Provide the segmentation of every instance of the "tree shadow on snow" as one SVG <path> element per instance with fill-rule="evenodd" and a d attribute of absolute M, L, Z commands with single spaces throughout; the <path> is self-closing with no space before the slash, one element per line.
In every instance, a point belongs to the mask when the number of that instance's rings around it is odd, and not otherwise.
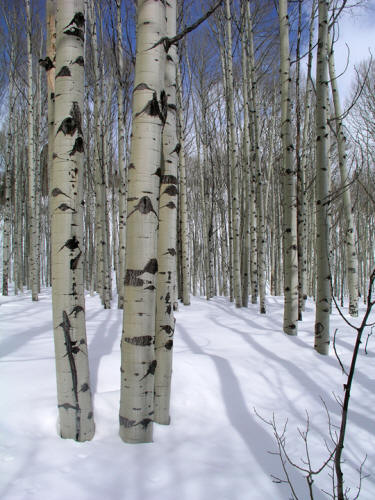
<path fill-rule="evenodd" d="M 186 329 L 179 323 L 177 326 L 177 330 L 183 340 L 189 347 L 194 354 L 206 356 L 210 358 L 214 363 L 218 373 L 224 402 L 228 418 L 230 423 L 242 439 L 253 456 L 256 457 L 259 465 L 267 476 L 276 472 L 270 469 L 271 460 L 268 452 L 276 449 L 276 443 L 264 429 L 264 425 L 258 424 L 254 416 L 249 411 L 236 376 L 228 360 L 220 356 L 205 352 L 191 337 Z M 306 480 L 296 471 L 291 471 L 293 482 L 301 488 L 305 488 Z M 315 491 L 315 500 L 321 500 L 326 499 L 317 488 Z M 276 473 L 282 475 L 281 468 L 279 463 L 275 463 L 275 468 L 279 469 Z"/>
<path fill-rule="evenodd" d="M 88 347 L 90 362 L 90 372 L 91 388 L 93 396 L 97 391 L 99 367 L 103 356 L 112 354 L 114 344 L 119 338 L 121 331 L 122 319 L 122 315 L 116 314 L 115 320 L 109 317 L 105 317 L 102 322 L 97 325 L 96 330 Z M 109 310 L 103 313 L 107 316 L 106 312 L 118 312 L 115 310 Z"/>

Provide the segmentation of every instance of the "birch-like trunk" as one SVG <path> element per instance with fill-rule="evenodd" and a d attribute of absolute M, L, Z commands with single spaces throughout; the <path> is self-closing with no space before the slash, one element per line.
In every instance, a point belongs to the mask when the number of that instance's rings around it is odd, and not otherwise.
<path fill-rule="evenodd" d="M 290 335 L 296 335 L 298 326 L 298 265 L 297 242 L 297 190 L 296 175 L 294 163 L 294 148 L 291 129 L 290 102 L 289 92 L 290 72 L 289 35 L 288 0 L 279 0 L 280 40 L 280 67 L 281 89 L 281 135 L 283 151 L 284 195 L 283 203 L 284 253 L 284 332 Z"/>
<path fill-rule="evenodd" d="M 48 118 L 48 172 L 47 172 L 49 196 L 49 223 L 51 218 L 51 177 L 53 160 L 54 142 L 54 113 L 55 91 L 55 74 L 56 52 L 56 22 L 55 18 L 56 14 L 56 6 L 54 0 L 46 0 L 46 20 L 47 28 L 46 51 L 46 58 L 40 62 L 46 70 L 47 82 L 47 86 Z M 51 276 L 50 269 L 49 270 L 49 276 Z"/>
<path fill-rule="evenodd" d="M 176 118 L 176 78 L 177 53 L 176 46 L 172 45 L 169 49 L 165 67 L 165 89 L 167 100 L 167 116 L 163 131 L 163 149 L 161 171 L 159 206 L 158 262 L 155 339 L 155 350 L 156 364 L 154 396 L 154 421 L 161 424 L 169 424 L 171 418 L 169 417 L 172 365 L 173 339 L 175 324 L 173 308 L 176 284 L 177 228 L 177 204 L 178 184 L 177 173 L 179 145 L 177 141 Z M 171 0 L 166 4 L 167 27 L 167 36 L 171 38 L 176 35 L 176 0 Z"/>
<path fill-rule="evenodd" d="M 232 18 L 231 14 L 230 1 L 225 0 L 226 18 L 226 51 L 227 91 L 226 99 L 228 100 L 228 120 L 230 128 L 231 142 L 230 158 L 231 180 L 232 225 L 233 229 L 233 284 L 234 296 L 236 307 L 241 307 L 242 303 L 241 282 L 240 236 L 240 214 L 239 191 L 239 167 L 237 155 L 237 142 L 235 126 L 234 98 L 233 77 L 232 42 Z"/>
<path fill-rule="evenodd" d="M 245 200 L 244 201 L 244 213 L 245 211 L 243 234 L 242 263 L 242 306 L 248 308 L 250 272 L 250 181 L 251 177 L 250 166 L 250 144 L 249 121 L 249 94 L 248 64 L 247 49 L 248 44 L 247 29 L 247 6 L 243 0 L 241 3 L 241 15 L 242 19 L 241 28 L 241 54 L 242 76 L 242 89 L 244 104 L 244 109 L 243 113 L 244 117 L 243 132 L 243 167 L 244 189 Z"/>
<path fill-rule="evenodd" d="M 158 203 L 161 169 L 162 143 L 162 133 L 166 118 L 167 101 L 164 86 L 165 49 L 162 44 L 156 44 L 166 32 L 166 7 L 163 1 L 139 0 L 137 8 L 137 47 L 133 101 L 133 120 L 130 161 L 128 179 L 127 229 L 126 240 L 126 265 L 124 295 L 124 316 L 121 346 L 121 393 L 119 422 L 121 438 L 128 443 L 152 442 L 152 424 L 154 412 L 154 376 L 156 365 L 154 344 L 155 336 L 156 276 L 158 269 L 157 253 Z"/>
<path fill-rule="evenodd" d="M 51 231 L 53 319 L 55 344 L 58 402 L 60 421 L 60 433 L 62 437 L 83 441 L 91 439 L 94 434 L 93 410 L 91 397 L 87 345 L 85 326 L 85 310 L 83 276 L 83 254 L 82 205 L 83 159 L 84 145 L 82 128 L 83 124 L 82 116 L 84 93 L 84 64 L 83 51 L 85 18 L 83 13 L 84 7 L 82 0 L 58 0 L 56 13 L 57 35 L 56 43 L 55 122 L 53 165 L 51 184 Z"/>
<path fill-rule="evenodd" d="M 345 221 L 345 239 L 344 239 L 346 250 L 346 273 L 349 296 L 349 314 L 354 317 L 358 316 L 358 262 L 355 244 L 355 230 L 350 190 L 348 186 L 349 180 L 346 163 L 347 158 L 346 151 L 347 140 L 342 117 L 343 115 L 337 83 L 334 60 L 334 54 L 333 45 L 329 36 L 329 72 L 335 115 L 336 133 L 339 161 L 343 206 Z"/>
<path fill-rule="evenodd" d="M 11 177 L 15 162 L 14 160 L 16 151 L 13 146 L 14 123 L 14 84 L 13 73 L 15 68 L 14 61 L 15 52 L 14 47 L 12 47 L 10 56 L 9 79 L 8 112 L 8 121 L 7 140 L 5 160 L 5 177 L 4 196 L 5 200 L 4 207 L 3 230 L 3 238 L 2 289 L 3 296 L 8 296 L 8 283 L 10 267 L 11 247 L 11 221 L 12 217 L 11 204 Z M 15 290 L 17 288 L 15 282 Z"/>
<path fill-rule="evenodd" d="M 264 206 L 263 173 L 261 168 L 260 155 L 259 132 L 259 115 L 257 103 L 257 79 L 255 69 L 255 64 L 252 21 L 249 1 L 246 10 L 246 17 L 248 22 L 249 42 L 249 55 L 250 77 L 250 102 L 252 119 L 251 124 L 253 130 L 252 137 L 253 139 L 250 153 L 252 158 L 252 163 L 255 170 L 256 182 L 257 229 L 257 234 L 256 238 L 257 242 L 258 284 L 260 313 L 265 314 L 266 312 L 265 298 L 266 292 L 266 244 L 265 227 Z"/>
<path fill-rule="evenodd" d="M 299 308 L 302 313 L 305 309 L 305 305 L 307 298 L 308 287 L 307 284 L 307 273 L 308 267 L 307 262 L 307 221 L 308 215 L 307 206 L 306 181 L 306 173 L 310 159 L 309 131 L 311 124 L 311 111 L 312 91 L 311 78 L 313 51 L 313 43 L 314 25 L 316 6 L 316 0 L 313 0 L 311 10 L 309 36 L 309 49 L 305 90 L 304 103 L 304 113 L 303 128 L 301 150 L 301 162 L 298 174 L 299 189 L 298 196 L 298 248 L 299 265 L 298 269 L 299 273 Z"/>
<path fill-rule="evenodd" d="M 181 239 L 181 250 L 182 285 L 182 300 L 184 305 L 190 305 L 190 270 L 188 244 L 189 238 L 188 233 L 189 233 L 187 205 L 186 176 L 185 147 L 185 140 L 184 121 L 182 105 L 182 82 L 179 64 L 177 63 L 176 83 L 177 85 L 176 91 L 177 103 L 177 111 L 179 155 L 179 203 L 180 217 Z"/>
<path fill-rule="evenodd" d="M 118 171 L 119 179 L 118 200 L 119 216 L 118 239 L 118 246 L 119 250 L 118 255 L 118 308 L 123 308 L 124 296 L 125 258 L 126 248 L 125 250 L 126 236 L 126 198 L 127 190 L 125 164 L 125 134 L 124 117 L 123 94 L 123 61 L 122 38 L 121 0 L 116 0 L 117 14 L 117 29 L 116 33 L 117 39 L 118 79 L 117 97 L 118 113 L 117 131 L 118 135 Z"/>
<path fill-rule="evenodd" d="M 29 236 L 29 278 L 33 301 L 37 301 L 39 289 L 38 280 L 38 230 L 37 226 L 39 222 L 36 216 L 36 172 L 35 153 L 34 130 L 34 111 L 33 88 L 33 72 L 32 49 L 32 28 L 31 19 L 30 0 L 26 0 L 27 30 L 28 73 L 28 148 L 28 186 L 29 190 L 28 195 Z"/>
<path fill-rule="evenodd" d="M 330 304 L 331 298 L 330 281 L 329 248 L 328 202 L 330 177 L 329 168 L 329 128 L 327 120 L 327 100 L 329 79 L 328 74 L 328 12 L 329 2 L 325 0 L 318 0 L 319 23 L 316 77 L 316 259 L 317 265 L 316 288 L 315 341 L 314 348 L 321 354 L 328 354 L 330 339 Z"/>

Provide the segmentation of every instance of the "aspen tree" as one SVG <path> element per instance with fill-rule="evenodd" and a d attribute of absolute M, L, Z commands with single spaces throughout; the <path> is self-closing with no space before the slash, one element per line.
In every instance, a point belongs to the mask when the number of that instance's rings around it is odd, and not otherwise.
<path fill-rule="evenodd" d="M 284 196 L 283 200 L 284 266 L 284 332 L 290 335 L 297 335 L 298 309 L 298 266 L 297 243 L 297 197 L 296 174 L 293 159 L 294 148 L 291 130 L 290 105 L 289 88 L 290 74 L 289 35 L 288 0 L 279 0 L 280 44 L 281 113 L 281 134 L 283 154 Z"/>
<path fill-rule="evenodd" d="M 230 0 L 225 0 L 226 24 L 226 58 L 227 62 L 226 66 L 227 76 L 226 80 L 227 84 L 227 93 L 226 97 L 228 101 L 228 120 L 230 128 L 231 142 L 230 159 L 231 181 L 232 224 L 233 230 L 233 283 L 234 295 L 236 307 L 241 307 L 242 302 L 241 285 L 241 270 L 240 247 L 240 214 L 239 191 L 239 167 L 237 155 L 237 143 L 235 127 L 234 99 L 233 78 L 232 43 L 232 18 L 230 4 Z"/>
<path fill-rule="evenodd" d="M 249 46 L 250 86 L 250 106 L 252 134 L 252 143 L 250 152 L 252 159 L 252 168 L 254 169 L 255 177 L 253 184 L 256 184 L 256 205 L 257 231 L 256 235 L 257 249 L 258 286 L 260 306 L 260 313 L 266 314 L 265 298 L 266 292 L 266 265 L 265 261 L 266 257 L 265 221 L 264 212 L 263 173 L 261 168 L 260 157 L 259 132 L 259 114 L 257 100 L 257 81 L 255 69 L 255 64 L 252 21 L 250 6 L 250 2 L 248 2 L 246 7 L 246 17 L 248 22 L 249 38 Z M 255 193 L 252 194 L 254 199 Z"/>
<path fill-rule="evenodd" d="M 246 48 L 248 42 L 246 34 L 247 24 L 247 10 L 245 2 L 241 1 L 241 16 L 242 20 L 241 27 L 241 52 L 242 74 L 242 89 L 244 104 L 243 145 L 243 170 L 245 190 L 244 188 L 245 198 L 244 204 L 245 212 L 243 235 L 242 262 L 242 307 L 248 307 L 250 268 L 250 180 L 251 176 L 250 171 L 250 145 L 249 122 L 249 107 L 248 90 L 249 86 L 248 73 L 248 61 Z"/>
<path fill-rule="evenodd" d="M 161 170 L 159 204 L 158 261 L 158 269 L 156 295 L 155 359 L 156 363 L 155 380 L 154 421 L 161 424 L 169 424 L 170 420 L 169 414 L 172 366 L 173 338 L 175 323 L 173 312 L 173 302 L 176 287 L 177 221 L 177 204 L 178 184 L 177 173 L 178 155 L 180 146 L 177 142 L 176 117 L 176 76 L 177 54 L 176 45 L 171 45 L 166 59 L 165 72 L 165 88 L 168 112 L 163 130 L 163 149 Z M 176 35 L 176 0 L 170 0 L 166 5 L 166 37 L 171 38 Z"/>
<path fill-rule="evenodd" d="M 182 300 L 184 305 L 190 305 L 190 269 L 188 245 L 189 238 L 188 235 L 189 230 L 188 221 L 187 203 L 186 180 L 185 144 L 185 136 L 182 97 L 182 82 L 179 62 L 177 66 L 176 82 L 177 86 L 176 90 L 177 106 L 177 126 L 179 150 L 179 204 L 180 216 L 181 238 L 182 264 L 181 262 L 182 272 Z"/>
<path fill-rule="evenodd" d="M 10 265 L 11 249 L 11 220 L 12 216 L 11 205 L 11 178 L 14 165 L 15 150 L 12 146 L 13 142 L 12 138 L 14 129 L 14 107 L 15 103 L 14 94 L 14 82 L 13 73 L 15 69 L 14 58 L 15 60 L 15 50 L 12 44 L 10 53 L 9 82 L 8 109 L 8 121 L 7 140 L 5 160 L 5 178 L 4 193 L 5 197 L 3 227 L 3 252 L 2 285 L 2 294 L 7 297 L 8 293 L 8 284 Z"/>
<path fill-rule="evenodd" d="M 47 34 L 46 45 L 46 58 L 43 60 L 39 59 L 39 64 L 46 70 L 47 80 L 47 91 L 48 113 L 47 117 L 48 123 L 48 183 L 49 191 L 51 190 L 51 183 L 50 178 L 52 170 L 54 143 L 54 109 L 55 87 L 55 73 L 56 51 L 56 20 L 55 22 L 56 11 L 55 0 L 46 0 L 46 30 Z M 49 192 L 49 198 L 51 195 Z"/>
<path fill-rule="evenodd" d="M 333 43 L 328 36 L 329 50 L 329 72 L 335 115 L 336 133 L 339 161 L 343 206 L 345 221 L 345 236 L 344 241 L 346 249 L 346 272 L 349 297 L 349 314 L 354 317 L 358 316 L 358 263 L 355 242 L 355 230 L 350 191 L 347 185 L 349 180 L 346 163 L 347 163 L 346 147 L 347 139 L 345 133 L 342 116 L 343 116 L 337 82 L 335 69 Z"/>
<path fill-rule="evenodd" d="M 158 43 L 161 37 L 165 35 L 166 11 L 165 2 L 161 0 L 139 0 L 137 7 L 137 45 L 133 102 L 133 121 L 128 182 L 127 226 L 126 243 L 126 266 L 124 292 L 124 316 L 121 346 L 121 392 L 119 421 L 121 438 L 128 443 L 152 442 L 152 425 L 154 410 L 154 376 L 156 365 L 154 345 L 155 333 L 156 275 L 158 270 L 157 253 L 158 202 L 161 171 L 162 133 L 167 114 L 166 94 L 164 88 L 165 49 L 162 43 Z"/>
<path fill-rule="evenodd" d="M 38 246 L 38 225 L 36 205 L 36 169 L 35 154 L 34 131 L 34 109 L 33 86 L 33 67 L 32 44 L 32 25 L 30 4 L 30 0 L 26 0 L 27 30 L 28 73 L 28 167 L 28 206 L 29 228 L 29 273 L 30 285 L 32 293 L 32 300 L 37 302 L 39 289 L 38 280 L 38 263 L 39 259 Z"/>
<path fill-rule="evenodd" d="M 85 322 L 85 311 L 83 277 L 82 197 L 83 161 L 84 143 L 83 139 L 82 120 L 84 81 L 84 63 L 83 52 L 85 19 L 83 14 L 84 6 L 82 0 L 58 0 L 56 14 L 57 34 L 56 47 L 55 114 L 54 151 L 51 185 L 51 215 L 52 298 L 56 364 L 58 404 L 60 421 L 60 433 L 62 437 L 83 441 L 91 439 L 95 430 L 91 397 Z"/>
<path fill-rule="evenodd" d="M 104 112 L 102 100 L 103 98 L 103 64 L 102 55 L 99 51 L 98 40 L 98 25 L 96 17 L 95 0 L 91 0 L 89 7 L 93 63 L 94 85 L 94 169 L 95 191 L 95 249 L 96 271 L 96 290 L 99 292 L 104 308 L 110 308 L 109 291 L 108 284 L 106 278 L 106 256 L 108 241 L 107 235 L 106 220 L 107 201 L 105 192 L 106 188 L 104 166 L 104 154 L 103 131 L 104 124 L 101 121 L 100 111 Z"/>
<path fill-rule="evenodd" d="M 126 182 L 125 159 L 125 134 L 124 117 L 123 94 L 123 61 L 122 38 L 121 0 L 116 0 L 116 4 L 117 22 L 116 26 L 117 46 L 118 80 L 117 96 L 118 116 L 117 128 L 118 156 L 118 174 L 119 178 L 118 201 L 119 218 L 118 265 L 118 308 L 123 308 L 123 291 L 125 272 L 125 249 L 126 227 L 126 195 L 127 191 Z"/>
<path fill-rule="evenodd" d="M 306 170 L 310 160 L 309 140 L 309 132 L 311 125 L 311 114 L 312 108 L 311 104 L 312 96 L 311 73 L 312 69 L 314 25 L 316 6 L 316 0 L 313 0 L 311 10 L 309 34 L 309 48 L 305 89 L 304 104 L 304 114 L 302 138 L 300 167 L 298 173 L 298 217 L 297 221 L 298 225 L 298 243 L 299 301 L 299 308 L 302 313 L 305 309 L 305 304 L 307 297 L 307 219 L 308 215 L 307 208 L 307 196 L 305 192 L 306 186 Z"/>
<path fill-rule="evenodd" d="M 304 197 L 304 172 L 302 171 L 301 150 L 301 117 L 300 74 L 300 52 L 302 28 L 302 0 L 298 0 L 298 23 L 297 32 L 296 55 L 295 97 L 296 101 L 295 109 L 296 121 L 296 137 L 295 150 L 296 160 L 297 182 L 297 237 L 298 259 L 298 319 L 302 321 L 302 312 L 304 303 L 303 278 L 303 261 L 304 257 L 303 250 L 303 238 L 304 218 L 305 214 L 303 209 Z"/>
<path fill-rule="evenodd" d="M 316 288 L 315 339 L 314 348 L 321 354 L 328 354 L 330 339 L 330 302 L 331 298 L 330 283 L 329 250 L 328 199 L 329 193 L 329 134 L 329 128 L 327 120 L 327 100 L 329 79 L 328 74 L 328 0 L 319 0 L 318 4 L 319 24 L 316 75 L 316 259 L 317 265 Z"/>

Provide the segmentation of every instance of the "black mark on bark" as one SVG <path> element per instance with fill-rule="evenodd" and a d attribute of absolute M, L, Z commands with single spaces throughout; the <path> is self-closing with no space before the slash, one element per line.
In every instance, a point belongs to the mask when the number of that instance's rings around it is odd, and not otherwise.
<path fill-rule="evenodd" d="M 170 184 L 177 185 L 178 183 L 178 181 L 176 177 L 172 175 L 163 175 L 160 180 L 161 184 Z"/>
<path fill-rule="evenodd" d="M 69 24 L 63 29 L 65 29 L 69 27 L 74 24 L 79 28 L 80 28 L 84 27 L 85 23 L 85 18 L 83 13 L 79 11 L 77 12 L 76 12 L 73 18 Z"/>
<path fill-rule="evenodd" d="M 147 336 L 133 337 L 128 337 L 124 338 L 124 341 L 130 344 L 140 346 L 148 346 L 152 345 L 153 341 L 153 337 L 149 335 L 145 335 Z"/>
<path fill-rule="evenodd" d="M 158 361 L 154 360 L 149 364 L 149 366 L 146 373 L 140 380 L 140 381 L 147 377 L 149 375 L 154 375 L 156 370 L 157 362 Z"/>
<path fill-rule="evenodd" d="M 62 195 L 70 199 L 72 198 L 70 197 L 63 192 L 62 191 L 62 190 L 58 188 L 54 188 L 51 192 L 51 194 L 54 198 L 55 197 L 59 195 Z"/>
<path fill-rule="evenodd" d="M 48 56 L 44 59 L 39 59 L 39 64 L 47 71 L 48 71 L 54 67 L 53 63 L 49 57 Z"/>
<path fill-rule="evenodd" d="M 79 248 L 79 242 L 74 234 L 73 236 L 70 240 L 69 238 L 60 249 L 59 251 L 60 251 L 65 247 L 72 251 L 78 248 Z"/>
<path fill-rule="evenodd" d="M 134 212 L 138 211 L 143 215 L 153 212 L 156 216 L 157 218 L 157 214 L 152 205 L 152 203 L 149 197 L 147 196 L 143 196 L 139 201 L 137 205 L 135 205 L 134 209 L 128 214 L 127 218 L 129 218 Z"/>
<path fill-rule="evenodd" d="M 167 350 L 171 350 L 173 346 L 173 340 L 168 340 L 165 345 L 165 347 Z"/>
<path fill-rule="evenodd" d="M 81 56 L 80 56 L 72 63 L 74 64 L 78 64 L 78 65 L 83 67 L 84 65 L 84 58 Z"/>
<path fill-rule="evenodd" d="M 56 78 L 58 77 L 62 77 L 71 76 L 71 73 L 68 67 L 69 66 L 62 66 L 62 67 L 59 72 L 56 76 Z"/>
<path fill-rule="evenodd" d="M 176 186 L 174 185 L 170 185 L 164 190 L 163 194 L 166 194 L 170 196 L 176 196 L 178 194 L 178 190 Z"/>
<path fill-rule="evenodd" d="M 85 152 L 84 151 L 84 145 L 83 138 L 81 137 L 77 137 L 74 144 L 73 149 L 70 151 L 69 156 L 73 156 L 76 152 L 81 153 Z"/>

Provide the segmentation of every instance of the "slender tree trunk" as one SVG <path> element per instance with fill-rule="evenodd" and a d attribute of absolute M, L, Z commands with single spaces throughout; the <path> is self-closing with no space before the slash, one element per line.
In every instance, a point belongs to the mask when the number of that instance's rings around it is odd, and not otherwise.
<path fill-rule="evenodd" d="M 30 240 L 29 267 L 30 285 L 32 293 L 32 301 L 38 301 L 38 242 L 37 237 L 38 235 L 37 226 L 39 222 L 36 217 L 36 173 L 35 154 L 34 131 L 34 111 L 33 88 L 33 72 L 32 49 L 32 28 L 31 19 L 30 0 L 26 0 L 27 28 L 28 73 L 28 188 L 29 190 L 28 195 L 29 211 L 28 209 L 29 221 L 29 236 Z"/>
<path fill-rule="evenodd" d="M 120 435 L 123 440 L 130 443 L 152 442 L 152 425 L 154 409 L 154 375 L 156 367 L 154 344 L 155 335 L 156 275 L 158 270 L 157 253 L 158 202 L 161 171 L 162 133 L 166 118 L 166 95 L 164 89 L 165 50 L 162 44 L 156 44 L 165 33 L 166 6 L 163 1 L 138 1 L 137 12 L 137 47 L 133 101 L 133 122 L 130 161 L 128 179 L 128 192 L 126 250 L 127 251 L 124 296 L 124 317 L 121 347 L 121 370 Z"/>
<path fill-rule="evenodd" d="M 4 208 L 3 231 L 3 257 L 2 294 L 7 297 L 8 293 L 8 284 L 10 267 L 11 249 L 11 221 L 12 217 L 11 204 L 11 177 L 15 162 L 14 160 L 16 152 L 13 146 L 14 126 L 14 84 L 13 73 L 15 69 L 14 64 L 14 47 L 12 47 L 10 57 L 9 80 L 8 113 L 8 121 L 7 140 L 5 162 L 5 201 Z"/>
<path fill-rule="evenodd" d="M 83 45 L 84 39 L 84 6 L 82 0 L 58 0 L 56 16 L 57 29 L 55 117 L 55 132 L 52 179 L 51 188 L 52 286 L 53 316 L 56 362 L 58 402 L 60 421 L 60 433 L 62 437 L 83 441 L 91 439 L 95 430 L 91 397 L 85 322 L 85 311 L 83 277 L 83 251 L 82 206 L 83 157 L 84 147 L 81 110 L 83 109 L 84 79 Z"/>
<path fill-rule="evenodd" d="M 256 234 L 257 246 L 258 287 L 260 304 L 260 313 L 266 314 L 265 296 L 266 292 L 266 244 L 265 227 L 264 204 L 263 181 L 263 173 L 261 169 L 259 137 L 259 115 L 257 103 L 257 82 L 255 68 L 255 64 L 252 21 L 250 7 L 250 1 L 247 5 L 247 11 L 246 16 L 248 20 L 249 36 L 249 47 L 250 79 L 251 87 L 250 94 L 251 112 L 252 118 L 251 123 L 253 130 L 253 143 L 251 149 L 252 163 L 255 170 L 256 184 L 257 236 Z"/>
<path fill-rule="evenodd" d="M 330 282 L 329 245 L 328 207 L 329 185 L 329 128 L 327 120 L 327 99 L 329 78 L 328 77 L 328 10 L 329 2 L 325 0 L 318 1 L 319 22 L 316 85 L 316 256 L 317 266 L 316 287 L 315 342 L 314 347 L 321 354 L 328 354 L 330 339 L 330 303 L 331 299 Z"/>
<path fill-rule="evenodd" d="M 290 335 L 297 335 L 298 307 L 298 265 L 297 242 L 297 194 L 296 175 L 293 158 L 294 148 L 291 130 L 289 87 L 290 75 L 289 36 L 289 22 L 287 8 L 288 4 L 287 0 L 279 0 L 280 38 L 280 65 L 281 87 L 281 135 L 283 150 L 284 194 L 283 204 L 284 250 L 284 332 Z"/>
<path fill-rule="evenodd" d="M 251 176 L 250 169 L 250 144 L 249 121 L 249 100 L 248 91 L 249 87 L 247 47 L 248 46 L 247 27 L 246 5 L 244 1 L 241 2 L 241 15 L 242 19 L 241 30 L 241 53 L 242 75 L 242 89 L 244 104 L 243 144 L 243 167 L 244 189 L 244 222 L 243 235 L 242 258 L 242 275 L 241 279 L 242 289 L 242 306 L 248 308 L 250 272 L 250 180 Z"/>
<path fill-rule="evenodd" d="M 125 247 L 126 233 L 126 198 L 127 192 L 125 162 L 125 134 L 124 117 L 123 94 L 123 61 L 122 38 L 121 0 L 116 0 L 117 12 L 117 41 L 118 77 L 117 101 L 118 109 L 118 167 L 119 185 L 118 194 L 119 216 L 119 238 L 118 245 L 119 249 L 118 260 L 118 308 L 123 308 L 124 293 L 123 289 L 124 285 L 125 271 L 125 255 L 126 251 Z"/>
<path fill-rule="evenodd" d="M 226 14 L 227 62 L 226 66 L 227 74 L 227 93 L 226 97 L 228 100 L 228 119 L 230 127 L 231 141 L 230 159 L 231 179 L 232 227 L 233 225 L 233 283 L 234 295 L 236 307 L 241 307 L 242 303 L 241 282 L 240 236 L 240 214 L 239 191 L 239 167 L 237 155 L 237 144 L 235 128 L 234 96 L 233 81 L 232 42 L 232 26 L 231 28 L 232 19 L 230 5 L 230 0 L 225 1 Z"/>
<path fill-rule="evenodd" d="M 184 305 L 190 305 L 190 268 L 188 246 L 189 237 L 188 233 L 189 229 L 188 222 L 187 196 L 186 187 L 186 176 L 184 122 L 182 104 L 182 84 L 179 64 L 177 64 L 177 109 L 179 156 L 179 190 L 180 194 L 179 203 L 180 210 L 181 240 L 182 264 L 181 262 L 182 274 L 182 300 Z"/>
<path fill-rule="evenodd" d="M 343 206 L 345 221 L 345 238 L 344 240 L 346 248 L 346 272 L 349 295 L 349 314 L 354 317 L 358 316 L 358 263 L 357 254 L 355 246 L 355 229 L 353 216 L 350 190 L 348 186 L 349 180 L 346 164 L 347 155 L 346 154 L 346 148 L 347 140 L 342 119 L 343 115 L 341 105 L 337 83 L 334 60 L 333 45 L 329 38 L 329 73 L 334 106 L 336 128 L 336 132 L 339 160 Z"/>

